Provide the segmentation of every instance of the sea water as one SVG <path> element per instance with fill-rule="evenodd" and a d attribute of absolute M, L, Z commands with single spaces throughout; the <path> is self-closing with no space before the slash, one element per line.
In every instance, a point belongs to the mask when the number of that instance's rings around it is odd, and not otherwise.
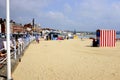
<path fill-rule="evenodd" d="M 92 38 L 96 38 L 96 35 L 86 35 L 82 36 L 79 36 L 79 38 L 86 38 L 87 39 Z M 116 38 L 120 38 L 120 34 L 118 34 L 117 33 Z"/>

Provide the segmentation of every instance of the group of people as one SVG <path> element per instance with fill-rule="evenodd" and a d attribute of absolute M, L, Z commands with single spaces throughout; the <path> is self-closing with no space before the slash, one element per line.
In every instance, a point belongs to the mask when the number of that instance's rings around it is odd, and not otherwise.
<path fill-rule="evenodd" d="M 24 40 L 23 42 L 22 38 L 18 38 L 17 40 L 14 39 L 10 40 L 10 52 L 14 51 L 15 47 L 17 50 L 18 46 L 22 46 L 24 44 Z M 0 52 L 0 57 L 5 57 L 6 56 L 7 48 L 7 43 L 5 39 L 3 42 L 2 40 L 2 45 L 3 43 L 2 47 L 3 46 Z"/>
<path fill-rule="evenodd" d="M 16 53 L 16 55 L 20 55 L 25 48 L 26 46 L 27 48 L 27 46 L 31 41 L 32 40 L 35 38 L 31 35 L 29 34 L 26 35 L 24 34 L 20 36 L 19 34 L 14 34 L 14 35 L 10 37 L 10 55 L 14 55 L 12 54 Z M 7 53 L 7 44 L 6 37 L 0 37 L 0 68 L 3 67 L 3 63 L 6 61 Z"/>
<path fill-rule="evenodd" d="M 7 42 L 6 41 L 2 41 L 3 45 L 3 48 L 0 52 L 0 57 L 5 57 L 7 55 L 5 54 L 7 51 Z M 14 45 L 10 39 L 10 51 L 13 51 L 14 49 Z"/>

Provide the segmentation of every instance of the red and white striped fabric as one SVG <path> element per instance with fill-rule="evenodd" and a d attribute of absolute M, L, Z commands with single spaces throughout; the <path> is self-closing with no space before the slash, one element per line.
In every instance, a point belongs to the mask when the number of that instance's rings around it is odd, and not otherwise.
<path fill-rule="evenodd" d="M 115 47 L 116 45 L 116 31 L 114 30 L 100 30 L 100 47 Z"/>

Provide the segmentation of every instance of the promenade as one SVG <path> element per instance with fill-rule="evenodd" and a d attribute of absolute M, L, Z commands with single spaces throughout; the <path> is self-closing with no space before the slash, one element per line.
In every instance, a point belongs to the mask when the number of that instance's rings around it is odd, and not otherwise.
<path fill-rule="evenodd" d="M 29 46 L 25 51 L 20 63 L 19 63 L 17 67 L 13 73 L 12 76 L 14 80 L 120 80 L 120 41 L 117 42 L 117 46 L 114 48 L 109 48 L 111 47 L 105 48 L 95 47 L 91 47 L 89 46 L 93 43 L 92 42 L 91 40 L 84 39 L 86 40 L 76 39 L 75 39 L 73 40 L 54 41 L 45 41 L 41 40 L 39 44 L 34 41 Z"/>

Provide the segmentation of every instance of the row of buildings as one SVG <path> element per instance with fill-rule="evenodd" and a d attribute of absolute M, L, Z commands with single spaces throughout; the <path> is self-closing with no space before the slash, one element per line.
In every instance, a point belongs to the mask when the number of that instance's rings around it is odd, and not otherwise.
<path fill-rule="evenodd" d="M 59 37 L 57 36 L 63 37 L 68 36 L 72 37 L 74 35 L 72 34 L 76 34 L 74 32 L 64 31 L 54 29 L 48 28 L 41 28 L 39 25 L 35 24 L 34 25 L 34 20 L 33 18 L 33 23 L 32 24 L 30 23 L 24 25 L 20 24 L 17 23 L 12 20 L 10 20 L 10 30 L 11 34 L 16 34 L 14 35 L 24 33 L 29 33 L 35 35 L 33 34 L 37 35 L 35 34 L 39 34 L 43 37 L 48 36 L 52 37 L 49 39 L 53 39 L 51 38 L 55 36 Z M 0 19 L 0 36 L 2 32 L 2 34 L 6 34 L 6 20 L 1 18 Z"/>
<path fill-rule="evenodd" d="M 17 23 L 12 20 L 10 20 L 10 32 L 13 33 L 23 33 L 27 32 L 31 33 L 36 32 L 41 32 L 41 30 L 40 26 L 36 25 L 37 24 L 34 25 L 30 23 L 24 25 L 20 24 Z M 6 33 L 6 19 L 4 19 L 0 18 L 0 33 Z"/>

